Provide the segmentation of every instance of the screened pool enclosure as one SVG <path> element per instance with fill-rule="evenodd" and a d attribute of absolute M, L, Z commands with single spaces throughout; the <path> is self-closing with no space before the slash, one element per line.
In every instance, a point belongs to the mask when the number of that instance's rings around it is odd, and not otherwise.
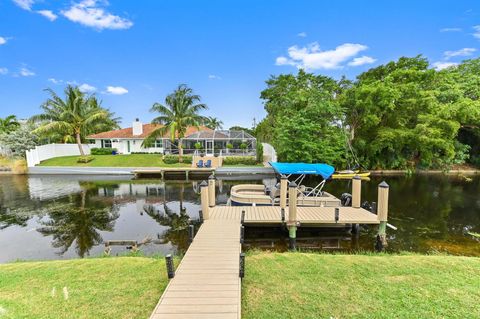
<path fill-rule="evenodd" d="M 184 154 L 199 154 L 224 156 L 233 155 L 256 155 L 256 138 L 244 131 L 225 130 L 205 131 L 196 132 L 183 138 L 183 146 Z M 165 146 L 165 154 L 174 154 L 178 153 L 178 142 L 177 140 L 173 143 L 169 140 Z"/>

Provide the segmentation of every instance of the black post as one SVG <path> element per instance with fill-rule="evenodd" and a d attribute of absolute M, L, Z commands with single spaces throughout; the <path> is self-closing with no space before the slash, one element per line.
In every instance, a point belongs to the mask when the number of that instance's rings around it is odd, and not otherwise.
<path fill-rule="evenodd" d="M 335 209 L 335 223 L 338 223 L 339 219 L 339 209 L 337 206 Z"/>
<path fill-rule="evenodd" d="M 281 208 L 281 220 L 283 224 L 285 221 L 285 209 L 283 208 Z"/>
<path fill-rule="evenodd" d="M 245 219 L 245 210 L 242 210 L 241 215 L 241 223 L 243 226 Z"/>
<path fill-rule="evenodd" d="M 240 230 L 240 243 L 243 244 L 244 242 L 244 231 L 245 229 L 243 225 L 241 225 Z"/>
<path fill-rule="evenodd" d="M 378 235 L 376 236 L 375 245 L 375 250 L 378 252 L 382 252 L 384 250 L 384 246 L 382 241 L 380 235 Z"/>
<path fill-rule="evenodd" d="M 239 277 L 243 279 L 245 274 L 245 253 L 240 253 L 240 258 L 239 263 L 240 269 L 239 273 Z"/>
<path fill-rule="evenodd" d="M 203 211 L 201 210 L 199 210 L 199 219 L 200 223 L 203 223 L 204 219 L 203 221 Z"/>
<path fill-rule="evenodd" d="M 169 254 L 165 256 L 167 271 L 168 278 L 170 279 L 174 278 L 175 274 L 174 266 L 173 262 L 173 258 L 171 254 Z"/>
<path fill-rule="evenodd" d="M 189 239 L 190 243 L 192 243 L 194 239 L 195 234 L 194 233 L 194 225 L 189 225 Z"/>

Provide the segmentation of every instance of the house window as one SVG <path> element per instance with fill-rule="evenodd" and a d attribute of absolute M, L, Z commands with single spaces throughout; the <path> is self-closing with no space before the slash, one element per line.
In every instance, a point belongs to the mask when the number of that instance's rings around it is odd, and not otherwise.
<path fill-rule="evenodd" d="M 155 140 L 154 147 L 157 148 L 162 148 L 163 146 L 163 140 Z"/>
<path fill-rule="evenodd" d="M 112 148 L 112 141 L 110 140 L 103 140 L 103 147 L 106 148 Z"/>

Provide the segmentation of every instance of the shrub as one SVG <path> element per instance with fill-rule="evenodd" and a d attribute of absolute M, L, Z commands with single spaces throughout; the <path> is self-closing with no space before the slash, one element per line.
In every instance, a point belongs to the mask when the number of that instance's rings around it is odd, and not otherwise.
<path fill-rule="evenodd" d="M 258 142 L 257 141 L 256 148 L 256 159 L 258 163 L 262 163 L 263 161 L 263 147 L 262 143 Z"/>
<path fill-rule="evenodd" d="M 115 148 L 92 148 L 90 151 L 92 156 L 93 155 L 112 155 L 112 151 L 113 152 L 118 150 Z"/>
<path fill-rule="evenodd" d="M 247 144 L 245 143 L 241 143 L 240 145 L 240 149 L 244 150 L 247 149 Z"/>
<path fill-rule="evenodd" d="M 179 163 L 179 155 L 164 155 L 163 159 L 164 163 L 169 164 L 174 164 Z M 187 164 L 191 164 L 192 162 L 192 156 L 186 155 L 184 155 L 183 157 L 182 155 L 183 163 Z"/>
<path fill-rule="evenodd" d="M 196 142 L 194 145 L 195 149 L 199 150 L 200 149 L 202 148 L 202 144 L 200 142 Z"/>
<path fill-rule="evenodd" d="M 94 157 L 89 155 L 85 156 L 81 156 L 77 159 L 77 163 L 88 163 L 94 160 Z"/>
<path fill-rule="evenodd" d="M 223 165 L 256 165 L 257 163 L 257 161 L 255 157 L 251 156 L 228 156 L 230 157 L 225 157 L 223 161 Z"/>
<path fill-rule="evenodd" d="M 233 149 L 233 144 L 229 143 L 227 143 L 226 146 L 227 149 Z"/>

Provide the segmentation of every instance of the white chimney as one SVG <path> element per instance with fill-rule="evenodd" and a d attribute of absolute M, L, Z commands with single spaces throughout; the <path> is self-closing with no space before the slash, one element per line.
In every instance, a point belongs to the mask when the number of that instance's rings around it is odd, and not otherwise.
<path fill-rule="evenodd" d="M 133 121 L 132 130 L 134 132 L 132 132 L 134 136 L 138 136 L 143 134 L 143 126 L 142 121 L 141 123 L 137 117 L 134 123 Z"/>

